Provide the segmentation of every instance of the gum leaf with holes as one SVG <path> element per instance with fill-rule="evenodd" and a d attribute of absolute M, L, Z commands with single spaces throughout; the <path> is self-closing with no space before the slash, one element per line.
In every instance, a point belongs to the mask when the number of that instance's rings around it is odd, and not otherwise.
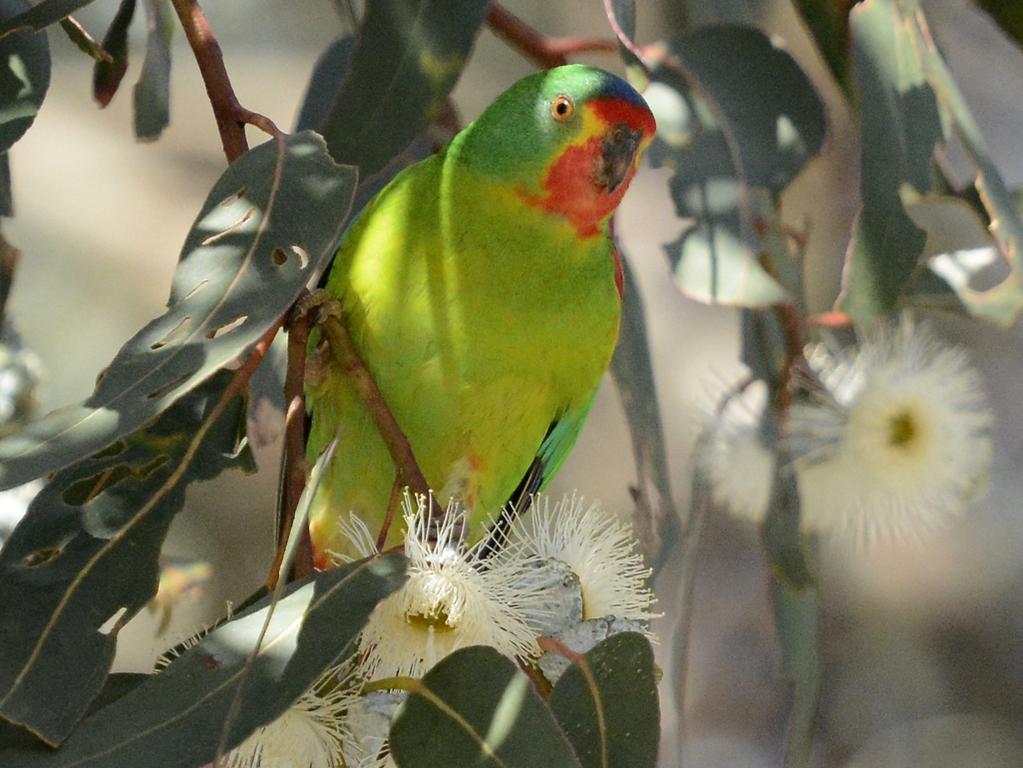
<path fill-rule="evenodd" d="M 45 0 L 33 6 L 26 2 L 18 4 L 22 7 L 15 13 L 5 14 L 0 24 L 0 39 L 4 38 L 18 30 L 27 29 L 38 31 L 50 25 L 57 23 L 80 8 L 90 4 L 94 0 Z"/>
<path fill-rule="evenodd" d="M 550 696 L 550 708 L 575 749 L 583 768 L 608 768 L 612 766 L 628 766 L 632 768 L 655 768 L 657 760 L 660 716 L 653 653 L 648 641 L 637 633 L 627 632 L 610 637 L 582 656 L 560 677 Z"/>
<path fill-rule="evenodd" d="M 44 98 L 49 85 L 51 64 L 46 34 L 23 30 L 0 39 L 0 127 L 0 152 L 6 152 L 30 127 Z M 7 20 L 16 17 L 31 5 L 25 0 L 0 0 L 0 19 Z"/>
<path fill-rule="evenodd" d="M 63 467 L 97 451 L 136 430 L 251 347 L 284 314 L 332 253 L 347 217 L 355 187 L 355 170 L 335 165 L 327 154 L 321 138 L 308 131 L 286 137 L 283 152 L 273 140 L 257 147 L 232 164 L 212 190 L 184 244 L 166 313 L 148 324 L 124 345 L 99 381 L 94 393 L 82 404 L 51 413 L 0 442 L 0 487 L 11 487 Z M 225 329 L 244 316 L 246 320 L 225 333 Z M 281 262 L 278 250 L 287 257 Z"/>
<path fill-rule="evenodd" d="M 0 751 L 0 764 L 6 768 L 135 768 L 152 765 L 161 768 L 197 768 L 213 761 L 223 728 L 228 727 L 226 745 L 232 749 L 259 727 L 276 719 L 345 652 L 378 602 L 398 588 L 404 580 L 405 560 L 399 555 L 387 555 L 331 569 L 289 586 L 286 596 L 274 606 L 266 634 L 252 663 L 249 657 L 270 610 L 268 598 L 212 632 L 162 671 L 88 718 L 58 752 L 40 748 Z M 234 717 L 228 714 L 238 692 L 240 705 Z"/>
<path fill-rule="evenodd" d="M 165 0 L 144 0 L 148 24 L 146 51 L 141 73 L 133 91 L 134 127 L 136 138 L 145 141 L 156 140 L 169 123 L 170 115 L 171 48 L 175 27 L 175 21 L 171 7 Z"/>
<path fill-rule="evenodd" d="M 649 46 L 650 84 L 645 94 L 658 121 L 658 136 L 649 153 L 652 163 L 674 169 L 669 187 L 679 216 L 694 221 L 678 240 L 665 247 L 678 289 L 686 295 L 703 302 L 765 308 L 800 293 L 798 272 L 781 236 L 777 210 L 778 196 L 821 149 L 827 129 L 823 107 L 809 80 L 790 55 L 757 29 L 738 25 L 720 25 L 701 29 L 671 42 Z"/>
<path fill-rule="evenodd" d="M 425 0 L 376 0 L 369 4 L 360 25 L 347 71 L 318 130 L 325 137 L 331 154 L 338 162 L 356 165 L 364 182 L 383 168 L 421 133 L 441 109 L 459 76 L 485 17 L 488 4 L 485 0 L 453 0 L 444 4 Z"/>
<path fill-rule="evenodd" d="M 582 768 L 550 711 L 536 693 L 530 680 L 508 659 L 490 647 L 474 646 L 457 651 L 440 662 L 422 678 L 420 690 L 411 693 L 396 714 L 390 732 L 391 753 L 402 768 L 434 768 L 438 766 L 473 766 L 479 768 Z"/>
<path fill-rule="evenodd" d="M 229 468 L 254 469 L 244 438 L 244 399 L 237 396 L 221 404 L 233 373 L 223 370 L 169 409 L 145 431 L 133 434 L 102 452 L 57 474 L 32 501 L 27 513 L 0 552 L 0 716 L 25 726 L 52 745 L 62 741 L 99 691 L 113 659 L 118 627 L 109 624 L 116 615 L 118 626 L 142 609 L 156 593 L 159 577 L 158 555 L 169 525 L 183 504 L 187 484 L 210 478 Z"/>

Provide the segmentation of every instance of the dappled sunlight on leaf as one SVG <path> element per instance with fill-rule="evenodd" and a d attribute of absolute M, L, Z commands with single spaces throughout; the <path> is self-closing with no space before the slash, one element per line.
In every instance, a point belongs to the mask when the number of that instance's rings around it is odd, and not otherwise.
<path fill-rule="evenodd" d="M 118 700 L 86 719 L 59 751 L 11 750 L 3 753 L 4 768 L 75 766 L 79 768 L 134 768 L 141 764 L 173 768 L 189 768 L 211 762 L 223 728 L 228 727 L 227 747 L 236 746 L 256 728 L 277 718 L 330 667 L 356 635 L 377 602 L 399 586 L 403 578 L 404 559 L 393 555 L 375 560 L 371 569 L 366 561 L 333 569 L 291 588 L 276 605 L 267 631 L 251 666 L 245 668 L 269 611 L 266 600 L 206 636 L 167 667 Z M 235 718 L 227 723 L 228 712 L 240 686 L 244 686 Z"/>
<path fill-rule="evenodd" d="M 136 430 L 253 345 L 284 312 L 323 265 L 341 231 L 354 193 L 355 173 L 330 161 L 318 136 L 306 133 L 288 137 L 280 154 L 274 141 L 256 148 L 232 165 L 213 188 L 184 245 L 167 313 L 151 322 L 124 345 L 99 381 L 95 392 L 83 404 L 52 413 L 29 425 L 22 433 L 0 441 L 0 486 L 8 487 L 57 469 L 94 452 L 122 436 Z M 274 259 L 277 248 L 293 254 L 295 247 L 308 258 Z M 244 316 L 244 323 L 231 326 Z"/>

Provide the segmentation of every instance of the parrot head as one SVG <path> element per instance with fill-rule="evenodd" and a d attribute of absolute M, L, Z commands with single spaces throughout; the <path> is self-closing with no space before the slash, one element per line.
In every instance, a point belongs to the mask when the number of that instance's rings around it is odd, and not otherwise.
<path fill-rule="evenodd" d="M 621 200 L 637 168 L 641 156 L 655 133 L 655 119 L 641 95 L 621 78 L 600 69 L 582 65 L 568 65 L 526 76 L 501 95 L 489 108 L 454 141 L 451 151 L 456 158 L 480 175 L 507 185 L 514 194 L 531 206 L 566 219 L 581 237 L 596 236 Z"/>

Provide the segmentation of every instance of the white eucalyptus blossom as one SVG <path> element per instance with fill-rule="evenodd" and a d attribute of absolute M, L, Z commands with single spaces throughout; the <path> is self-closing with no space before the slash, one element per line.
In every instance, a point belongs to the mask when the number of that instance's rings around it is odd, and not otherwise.
<path fill-rule="evenodd" d="M 330 668 L 277 719 L 257 729 L 244 741 L 224 756 L 225 768 L 341 768 L 342 740 L 346 735 L 342 719 L 359 700 L 359 692 L 362 682 L 357 666 L 348 660 Z M 191 636 L 159 656 L 154 666 L 154 672 L 159 674 L 180 657 L 199 644 L 213 628 L 209 627 Z"/>
<path fill-rule="evenodd" d="M 562 562 L 577 576 L 582 595 L 582 620 L 615 616 L 644 622 L 656 616 L 651 609 L 656 599 L 646 584 L 651 572 L 645 565 L 630 527 L 598 504 L 586 505 L 583 497 L 573 493 L 552 506 L 547 496 L 536 496 L 528 513 L 515 519 L 510 528 L 508 550 L 499 556 L 499 562 L 533 555 L 542 561 L 553 560 Z M 533 613 L 530 617 L 535 628 L 548 623 L 545 613 Z M 534 608 L 543 609 L 545 605 L 538 603 Z"/>
<path fill-rule="evenodd" d="M 740 518 L 756 523 L 762 522 L 769 506 L 775 473 L 776 453 L 765 444 L 762 422 L 767 401 L 767 387 L 764 381 L 755 381 L 738 391 L 733 391 L 724 397 L 704 428 L 704 439 L 697 443 L 697 462 L 707 481 L 714 503 Z"/>
<path fill-rule="evenodd" d="M 788 433 L 800 491 L 803 525 L 806 529 L 851 533 L 864 540 L 913 534 L 943 522 L 962 511 L 984 486 L 992 459 L 991 415 L 981 378 L 962 350 L 940 342 L 929 329 L 904 314 L 899 323 L 882 327 L 851 351 L 832 352 L 822 345 L 813 348 L 807 358 L 821 385 L 813 401 L 793 406 Z"/>
<path fill-rule="evenodd" d="M 455 650 L 472 645 L 487 645 L 512 658 L 534 658 L 540 651 L 525 618 L 525 609 L 541 600 L 542 592 L 525 577 L 536 568 L 530 558 L 484 560 L 481 546 L 465 548 L 459 539 L 463 527 L 461 511 L 454 505 L 450 505 L 438 530 L 429 524 L 425 499 L 419 496 L 414 503 L 407 494 L 403 502 L 405 527 L 404 551 L 408 562 L 406 584 L 377 605 L 360 637 L 359 652 L 369 679 L 403 675 L 418 677 Z M 361 521 L 352 518 L 341 530 L 364 557 L 375 553 L 375 545 Z"/>
<path fill-rule="evenodd" d="M 331 669 L 308 691 L 297 700 L 277 719 L 257 729 L 243 742 L 225 756 L 224 764 L 228 768 L 338 768 L 343 765 L 341 758 L 344 737 L 343 716 L 358 699 L 359 681 L 349 664 Z"/>

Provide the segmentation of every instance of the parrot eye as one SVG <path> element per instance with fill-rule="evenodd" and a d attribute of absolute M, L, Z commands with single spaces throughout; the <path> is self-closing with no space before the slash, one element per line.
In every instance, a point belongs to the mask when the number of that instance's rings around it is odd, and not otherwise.
<path fill-rule="evenodd" d="M 575 107 L 571 98 L 565 95 L 559 95 L 552 103 L 551 109 L 552 117 L 557 121 L 564 122 L 570 119 L 574 115 Z"/>

